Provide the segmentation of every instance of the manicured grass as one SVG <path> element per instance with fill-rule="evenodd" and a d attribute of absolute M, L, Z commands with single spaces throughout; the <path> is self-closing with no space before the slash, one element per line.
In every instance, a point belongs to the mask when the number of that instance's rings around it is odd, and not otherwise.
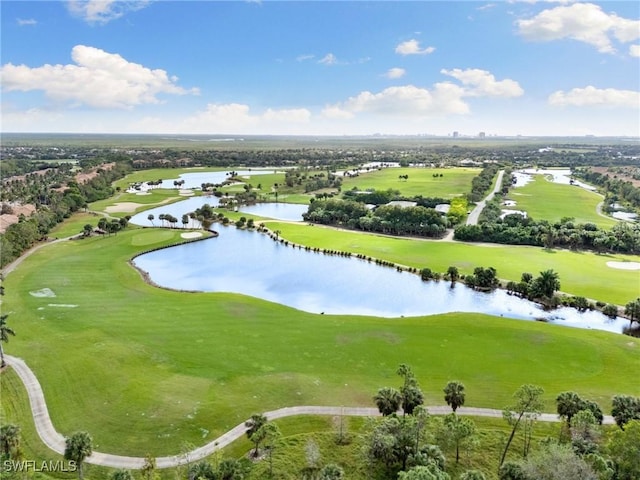
<path fill-rule="evenodd" d="M 567 250 L 548 250 L 538 247 L 516 246 L 489 244 L 472 244 L 389 237 L 323 227 L 318 225 L 295 224 L 265 220 L 265 225 L 272 230 L 281 230 L 281 237 L 298 244 L 362 254 L 391 261 L 398 264 L 420 268 L 428 267 L 437 272 L 445 272 L 450 265 L 456 266 L 464 274 L 472 273 L 474 268 L 493 266 L 501 279 L 519 281 L 523 271 L 536 275 L 543 270 L 552 269 L 559 273 L 562 291 L 592 299 L 623 305 L 637 297 L 639 292 L 640 273 L 636 270 L 612 269 L 605 264 L 609 261 L 631 261 L 640 262 L 640 256 L 624 255 L 599 255 L 588 252 L 575 252 Z"/>
<path fill-rule="evenodd" d="M 89 204 L 88 210 L 107 213 L 107 208 L 122 203 L 132 203 L 139 204 L 134 211 L 114 211 L 108 212 L 109 216 L 120 218 L 129 215 L 133 215 L 138 212 L 157 206 L 165 204 L 173 203 L 184 200 L 187 197 L 178 195 L 177 190 L 171 189 L 152 189 L 148 195 L 141 195 L 125 193 L 121 193 L 107 199 L 97 201 Z M 201 192 L 196 193 L 201 195 Z"/>
<path fill-rule="evenodd" d="M 479 173 L 481 169 L 467 168 L 453 168 L 447 169 L 433 168 L 385 168 L 385 169 L 362 173 L 357 177 L 352 178 L 344 177 L 342 191 L 350 190 L 355 187 L 359 190 L 365 190 L 371 188 L 384 191 L 390 188 L 400 191 L 402 195 L 409 196 L 438 197 L 449 198 L 470 192 L 472 180 Z M 406 181 L 399 178 L 400 175 L 409 175 Z M 434 174 L 444 176 L 434 178 Z"/>
<path fill-rule="evenodd" d="M 534 175 L 533 180 L 524 186 L 510 189 L 508 198 L 517 202 L 515 209 L 526 211 L 528 215 L 536 220 L 546 220 L 554 223 L 564 217 L 574 217 L 576 223 L 593 223 L 603 228 L 609 228 L 616 224 L 615 220 L 598 215 L 596 209 L 597 204 L 602 201 L 602 196 L 598 194 L 576 186 L 559 184 L 548 180 L 542 175 Z"/>
<path fill-rule="evenodd" d="M 613 393 L 640 394 L 635 375 L 640 367 L 640 340 L 620 335 L 470 314 L 451 314 L 428 317 L 388 319 L 371 317 L 315 315 L 240 295 L 178 292 L 155 288 L 144 283 L 127 261 L 137 251 L 177 241 L 181 232 L 133 229 L 114 236 L 58 243 L 36 252 L 5 280 L 6 295 L 2 306 L 18 336 L 7 345 L 7 352 L 24 358 L 41 381 L 55 426 L 65 435 L 81 428 L 93 434 L 97 449 L 126 455 L 174 454 L 183 441 L 201 445 L 247 418 L 252 413 L 296 404 L 372 405 L 371 396 L 382 385 L 397 385 L 396 366 L 404 362 L 412 366 L 425 391 L 427 403 L 443 404 L 441 388 L 449 379 L 459 379 L 467 385 L 469 406 L 503 407 L 520 383 L 534 383 L 545 387 L 548 410 L 552 410 L 553 397 L 563 390 L 574 390 L 601 403 L 606 411 Z M 33 296 L 46 287 L 54 291 L 56 298 Z"/>

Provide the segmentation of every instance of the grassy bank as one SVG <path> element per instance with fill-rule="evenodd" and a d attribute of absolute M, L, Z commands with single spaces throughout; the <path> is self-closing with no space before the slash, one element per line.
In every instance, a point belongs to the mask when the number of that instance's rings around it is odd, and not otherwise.
<path fill-rule="evenodd" d="M 536 247 L 489 244 L 471 244 L 391 237 L 301 224 L 267 221 L 266 225 L 272 230 L 280 230 L 280 236 L 294 243 L 361 254 L 387 260 L 399 264 L 419 268 L 428 267 L 437 272 L 445 272 L 450 265 L 456 266 L 464 274 L 472 273 L 475 266 L 495 267 L 501 279 L 519 281 L 523 271 L 536 275 L 541 271 L 552 269 L 559 273 L 562 291 L 589 298 L 623 305 L 637 297 L 640 292 L 637 288 L 640 276 L 638 270 L 624 270 L 607 267 L 607 261 L 640 262 L 640 256 L 607 254 L 599 255 L 589 252 L 577 252 L 566 250 L 550 250 Z"/>

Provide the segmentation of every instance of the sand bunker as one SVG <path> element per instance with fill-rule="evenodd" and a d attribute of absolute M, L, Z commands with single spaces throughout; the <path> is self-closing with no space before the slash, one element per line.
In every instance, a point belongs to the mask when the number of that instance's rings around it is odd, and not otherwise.
<path fill-rule="evenodd" d="M 109 213 L 120 212 L 124 212 L 128 213 L 131 212 L 135 212 L 136 208 L 142 206 L 142 204 L 130 202 L 121 202 L 114 205 L 109 206 L 105 208 L 105 212 Z"/>
<path fill-rule="evenodd" d="M 47 288 L 45 288 L 35 291 L 31 291 L 28 293 L 32 296 L 42 298 L 47 298 L 56 297 L 56 295 L 51 289 Z"/>
<path fill-rule="evenodd" d="M 75 304 L 50 304 L 52 303 L 48 304 L 49 307 L 68 308 L 75 308 L 79 306 Z"/>
<path fill-rule="evenodd" d="M 194 194 L 195 193 L 191 190 L 179 190 L 179 195 L 182 196 L 193 196 Z"/>
<path fill-rule="evenodd" d="M 640 270 L 640 262 L 618 262 L 610 261 L 605 264 L 609 267 L 612 268 L 627 270 Z"/>
<path fill-rule="evenodd" d="M 200 232 L 186 232 L 181 234 L 181 237 L 187 239 L 193 238 L 197 238 L 202 236 L 202 233 Z"/>

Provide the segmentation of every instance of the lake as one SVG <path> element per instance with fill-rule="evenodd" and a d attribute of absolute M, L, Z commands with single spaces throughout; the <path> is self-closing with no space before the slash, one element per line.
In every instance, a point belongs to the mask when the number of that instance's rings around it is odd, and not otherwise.
<path fill-rule="evenodd" d="M 552 323 L 575 327 L 599 329 L 619 333 L 628 322 L 623 319 L 611 320 L 597 311 L 580 313 L 570 308 L 561 308 L 546 313 L 536 304 L 509 294 L 502 290 L 486 293 L 477 292 L 459 283 L 452 289 L 447 282 L 423 282 L 419 276 L 359 259 L 315 253 L 285 245 L 257 232 L 238 229 L 233 226 L 223 227 L 217 223 L 218 237 L 145 254 L 136 258 L 134 264 L 149 275 L 153 282 L 163 287 L 179 290 L 240 293 L 313 313 L 367 315 L 382 317 L 420 316 L 453 312 L 476 312 L 522 320 L 545 319 Z M 195 208 L 189 204 L 198 199 L 193 198 L 160 209 L 176 208 L 174 215 L 179 216 Z M 148 225 L 147 211 L 135 217 L 143 217 L 139 224 Z"/>

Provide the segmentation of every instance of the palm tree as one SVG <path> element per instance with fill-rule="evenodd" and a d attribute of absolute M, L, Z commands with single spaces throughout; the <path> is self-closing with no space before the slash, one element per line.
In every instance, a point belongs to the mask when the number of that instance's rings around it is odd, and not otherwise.
<path fill-rule="evenodd" d="M 453 266 L 449 266 L 447 271 L 447 275 L 449 276 L 451 283 L 451 288 L 454 288 L 455 284 L 455 283 L 459 278 L 459 272 L 457 267 Z"/>
<path fill-rule="evenodd" d="M 397 412 L 402 401 L 402 396 L 397 389 L 390 387 L 384 387 L 378 390 L 373 399 L 380 412 L 383 416 L 387 416 Z"/>
<path fill-rule="evenodd" d="M 153 221 L 155 217 L 154 216 L 153 214 L 149 214 L 147 218 L 151 223 L 153 227 L 154 225 Z"/>
<path fill-rule="evenodd" d="M 640 297 L 626 304 L 625 307 L 624 313 L 629 316 L 630 322 L 630 328 L 634 321 L 640 321 Z"/>
<path fill-rule="evenodd" d="M 65 439 L 65 443 L 64 458 L 67 460 L 71 460 L 75 462 L 78 469 L 78 477 L 82 480 L 83 476 L 82 465 L 84 461 L 92 452 L 92 438 L 86 431 L 80 431 L 73 434 Z"/>
<path fill-rule="evenodd" d="M 255 445 L 255 449 L 253 455 L 256 456 L 258 455 L 258 451 L 259 445 L 264 439 L 263 433 L 264 433 L 261 429 L 268 421 L 265 415 L 259 414 L 253 414 L 250 419 L 245 422 L 245 427 L 247 427 L 246 435 Z"/>
<path fill-rule="evenodd" d="M 461 382 L 457 381 L 449 381 L 443 390 L 445 394 L 445 400 L 447 404 L 451 407 L 454 413 L 455 413 L 458 407 L 464 405 L 465 401 L 465 387 Z"/>
<path fill-rule="evenodd" d="M 552 298 L 555 292 L 560 289 L 559 274 L 551 269 L 539 273 L 541 274 L 533 281 L 532 292 L 535 297 L 543 297 Z"/>
<path fill-rule="evenodd" d="M 6 363 L 4 359 L 4 352 L 2 346 L 2 342 L 8 342 L 10 335 L 15 336 L 16 335 L 14 331 L 6 325 L 6 319 L 8 318 L 8 314 L 0 315 L 0 368 L 5 367 Z"/>

